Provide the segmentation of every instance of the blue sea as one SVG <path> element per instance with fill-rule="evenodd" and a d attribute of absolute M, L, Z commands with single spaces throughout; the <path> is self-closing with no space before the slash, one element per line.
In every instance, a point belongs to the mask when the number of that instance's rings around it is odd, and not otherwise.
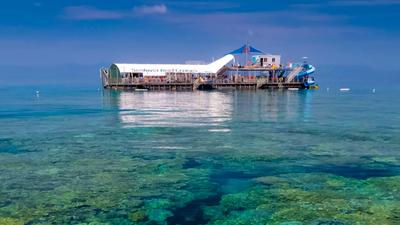
<path fill-rule="evenodd" d="M 355 89 L 345 93 L 332 88 L 310 91 L 253 91 L 138 92 L 107 90 L 92 88 L 43 87 L 39 89 L 28 87 L 24 88 L 0 88 L 0 224 L 94 224 L 215 224 L 222 225 L 241 224 L 245 225 L 272 224 L 277 225 L 328 224 L 332 225 L 351 224 L 400 224 L 400 116 L 399 91 L 378 89 L 373 93 L 371 89 Z"/>

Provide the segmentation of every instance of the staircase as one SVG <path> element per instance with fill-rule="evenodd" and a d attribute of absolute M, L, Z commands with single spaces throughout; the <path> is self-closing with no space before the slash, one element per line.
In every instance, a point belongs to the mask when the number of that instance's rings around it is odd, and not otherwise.
<path fill-rule="evenodd" d="M 267 83 L 267 78 L 263 77 L 261 77 L 257 79 L 257 89 L 261 88 L 261 87 Z"/>
<path fill-rule="evenodd" d="M 202 78 L 200 77 L 196 78 L 193 82 L 193 90 L 197 90 L 198 89 L 200 85 L 204 84 L 204 82 Z"/>
<path fill-rule="evenodd" d="M 108 69 L 106 68 L 101 68 L 100 71 L 100 75 L 102 82 L 103 87 L 108 86 L 109 84 L 109 76 Z"/>
<path fill-rule="evenodd" d="M 295 77 L 301 72 L 303 68 L 302 66 L 297 66 L 299 67 L 294 68 L 289 74 L 286 79 L 286 83 L 288 83 L 292 82 Z"/>
<path fill-rule="evenodd" d="M 217 75 L 217 79 L 218 79 L 222 80 L 224 77 L 225 73 L 228 69 L 229 68 L 225 66 L 219 71 L 218 71 Z"/>

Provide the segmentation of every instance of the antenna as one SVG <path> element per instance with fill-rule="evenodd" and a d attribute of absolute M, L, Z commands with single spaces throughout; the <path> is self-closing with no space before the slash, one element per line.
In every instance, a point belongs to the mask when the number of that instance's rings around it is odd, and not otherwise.
<path fill-rule="evenodd" d="M 245 64 L 247 67 L 248 59 L 248 55 L 250 51 L 250 47 L 248 46 L 250 46 L 248 40 L 246 40 L 245 53 L 246 58 L 245 59 Z"/>

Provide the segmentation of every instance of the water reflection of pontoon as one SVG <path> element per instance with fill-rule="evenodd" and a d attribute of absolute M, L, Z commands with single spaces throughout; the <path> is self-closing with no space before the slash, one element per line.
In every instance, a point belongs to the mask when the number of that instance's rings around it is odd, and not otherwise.
<path fill-rule="evenodd" d="M 213 126 L 220 126 L 231 119 L 232 109 L 232 96 L 223 93 L 215 92 L 210 93 L 200 92 L 186 92 L 182 93 L 164 92 L 153 92 L 143 93 L 121 92 L 118 98 L 119 118 L 124 127 L 170 127 L 193 126 L 202 126 L 206 125 Z"/>
<path fill-rule="evenodd" d="M 234 109 L 233 120 L 240 120 L 244 119 L 252 121 L 267 121 L 274 122 L 282 120 L 284 121 L 293 120 L 293 121 L 300 120 L 307 120 L 310 116 L 311 93 L 300 91 L 287 91 L 283 92 L 269 91 L 260 91 L 256 92 L 247 92 L 237 93 L 234 98 L 235 105 Z"/>
<path fill-rule="evenodd" d="M 105 92 L 104 97 L 105 106 L 117 111 L 117 120 L 125 127 L 180 127 L 203 126 L 210 126 L 210 130 L 228 131 L 231 121 L 265 122 L 290 121 L 310 121 L 312 114 L 311 103 L 312 93 L 303 91 L 284 92 L 268 91 L 246 92 L 147 92 L 143 93 L 133 92 L 123 92 L 110 90 Z"/>

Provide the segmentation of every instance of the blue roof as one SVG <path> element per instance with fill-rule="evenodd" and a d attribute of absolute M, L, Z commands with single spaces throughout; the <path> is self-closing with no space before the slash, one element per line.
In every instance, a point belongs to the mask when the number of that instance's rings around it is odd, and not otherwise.
<path fill-rule="evenodd" d="M 255 53 L 263 53 L 262 51 L 258 50 L 253 47 L 249 45 L 243 45 L 243 46 L 229 53 L 230 54 L 238 54 Z"/>

